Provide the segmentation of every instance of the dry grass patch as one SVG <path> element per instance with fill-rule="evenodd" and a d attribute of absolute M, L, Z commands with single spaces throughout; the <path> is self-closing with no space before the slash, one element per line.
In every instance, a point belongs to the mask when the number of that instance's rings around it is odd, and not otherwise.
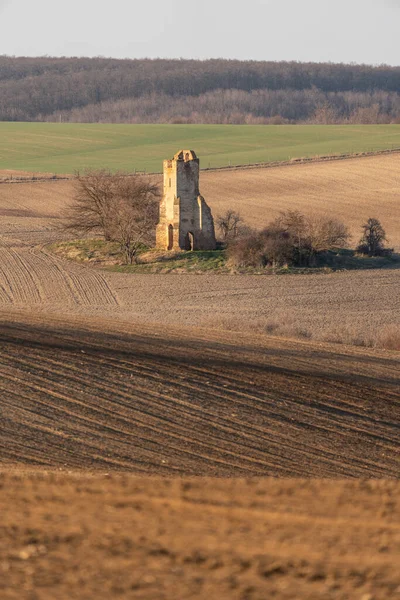
<path fill-rule="evenodd" d="M 319 319 L 306 318 L 303 311 L 297 312 L 285 309 L 276 309 L 270 317 L 260 317 L 249 320 L 228 316 L 210 319 L 210 326 L 227 331 L 250 332 L 284 338 L 315 341 L 395 351 L 400 351 L 400 324 L 396 322 L 378 324 L 373 322 L 369 323 L 366 318 L 364 324 L 357 322 L 353 324 L 344 316 L 345 323 L 331 323 L 333 322 L 321 323 L 321 314 L 318 315 Z"/>
<path fill-rule="evenodd" d="M 380 348 L 384 348 L 389 350 L 393 350 L 400 351 L 400 324 L 385 325 L 378 334 L 376 343 L 376 347 Z"/>

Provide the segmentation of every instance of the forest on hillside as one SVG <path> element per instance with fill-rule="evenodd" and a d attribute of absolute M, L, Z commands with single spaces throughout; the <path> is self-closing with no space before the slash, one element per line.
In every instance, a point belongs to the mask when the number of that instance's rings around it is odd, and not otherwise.
<path fill-rule="evenodd" d="M 193 60 L 81 58 L 32 58 L 0 56 L 0 121 L 48 121 L 130 123 L 226 123 L 239 124 L 328 123 L 400 123 L 400 67 L 334 64 L 330 63 L 266 62 L 215 59 L 203 61 Z"/>

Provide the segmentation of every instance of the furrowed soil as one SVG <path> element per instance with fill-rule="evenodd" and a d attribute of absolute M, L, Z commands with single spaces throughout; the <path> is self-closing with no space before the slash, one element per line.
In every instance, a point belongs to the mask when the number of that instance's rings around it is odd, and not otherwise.
<path fill-rule="evenodd" d="M 71 197 L 71 182 L 0 184 L 0 598 L 29 600 L 127 598 L 309 599 L 320 598 L 372 600 L 400 597 L 399 444 L 400 413 L 399 352 L 328 344 L 329 339 L 365 343 L 385 328 L 398 327 L 400 319 L 399 270 L 389 269 L 304 276 L 133 275 L 103 271 L 55 257 L 46 246 L 64 237 L 58 227 L 63 208 Z M 229 205 L 220 198 L 219 177 L 233 177 L 226 183 L 247 220 L 274 217 L 278 208 L 315 206 L 316 212 L 325 210 L 310 182 L 319 180 L 331 197 L 326 209 L 358 222 L 371 215 L 382 219 L 395 245 L 399 229 L 396 185 L 399 161 L 395 156 L 347 162 L 309 165 L 242 173 L 246 181 L 240 189 L 237 172 L 204 174 L 202 190 L 215 214 Z M 278 194 L 279 179 L 288 186 L 281 205 L 273 207 L 273 188 Z M 266 336 L 277 325 L 280 335 L 303 337 L 307 342 Z M 358 201 L 357 211 L 345 202 L 345 186 Z M 367 172 L 373 173 L 374 186 L 363 182 Z M 296 205 L 295 171 L 300 182 Z M 292 188 L 294 205 L 288 203 Z"/>
<path fill-rule="evenodd" d="M 193 330 L 130 326 L 118 327 L 103 321 L 90 329 L 81 322 L 47 321 L 20 316 L 1 325 L 1 361 L 2 425 L 0 445 L 3 464 L 90 469 L 114 469 L 146 474 L 238 476 L 257 475 L 339 477 L 397 477 L 399 467 L 399 353 L 369 353 L 365 351 L 337 351 L 327 346 L 243 336 L 239 340 L 235 334 L 194 334 Z"/>

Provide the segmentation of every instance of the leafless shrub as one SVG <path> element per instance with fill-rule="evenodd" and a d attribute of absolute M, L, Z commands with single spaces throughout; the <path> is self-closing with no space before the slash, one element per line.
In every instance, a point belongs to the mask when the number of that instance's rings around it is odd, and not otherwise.
<path fill-rule="evenodd" d="M 310 248 L 314 254 L 336 248 L 341 248 L 346 246 L 350 238 L 350 234 L 348 228 L 344 223 L 337 219 L 320 217 L 321 218 L 306 218 L 306 232 L 308 236 Z"/>
<path fill-rule="evenodd" d="M 260 234 L 256 232 L 249 233 L 249 235 L 231 240 L 228 246 L 228 261 L 233 265 L 239 267 L 264 267 L 263 243 Z"/>
<path fill-rule="evenodd" d="M 290 237 L 292 242 L 293 252 L 292 262 L 297 265 L 307 265 L 315 259 L 316 255 L 328 250 L 345 247 L 351 237 L 347 226 L 337 219 L 325 217 L 317 217 L 307 216 L 297 211 L 288 210 L 284 212 L 274 221 L 273 226 L 286 232 Z"/>
<path fill-rule="evenodd" d="M 257 267 L 270 265 L 274 267 L 289 264 L 297 266 L 308 266 L 314 261 L 316 256 L 328 250 L 345 246 L 349 240 L 350 236 L 347 226 L 338 220 L 330 218 L 316 218 L 308 217 L 297 211 L 285 211 L 261 232 L 251 232 L 240 240 L 231 240 L 228 244 L 228 255 L 232 263 L 238 266 L 248 266 Z"/>
<path fill-rule="evenodd" d="M 259 232 L 250 231 L 247 235 L 232 240 L 228 245 L 228 259 L 230 263 L 238 267 L 249 267 L 260 268 L 268 266 L 276 267 L 285 264 L 290 260 L 292 252 L 289 236 L 284 232 L 271 227 Z"/>

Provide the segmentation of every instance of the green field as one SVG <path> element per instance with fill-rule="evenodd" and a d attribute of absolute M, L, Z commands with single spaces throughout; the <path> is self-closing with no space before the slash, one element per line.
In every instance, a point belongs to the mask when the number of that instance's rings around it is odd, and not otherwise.
<path fill-rule="evenodd" d="M 400 148 L 400 125 L 340 125 L 334 126 L 304 125 L 282 126 L 214 125 L 127 125 L 93 124 L 13 123 L 1 122 L 0 127 L 0 169 L 13 169 L 31 172 L 69 173 L 86 168 L 104 168 L 128 170 L 146 170 L 150 172 L 161 172 L 163 158 L 171 158 L 180 149 L 194 149 L 201 159 L 202 168 L 273 161 L 304 157 Z"/>

